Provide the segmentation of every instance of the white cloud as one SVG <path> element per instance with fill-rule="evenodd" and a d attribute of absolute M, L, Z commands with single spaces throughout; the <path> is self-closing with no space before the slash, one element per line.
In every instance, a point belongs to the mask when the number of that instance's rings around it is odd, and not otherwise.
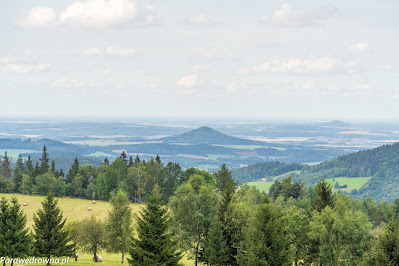
<path fill-rule="evenodd" d="M 52 8 L 46 7 L 35 7 L 31 9 L 27 18 L 16 22 L 21 26 L 27 28 L 45 28 L 58 27 L 81 28 L 121 28 L 145 26 L 153 24 L 157 21 L 157 16 L 153 7 L 149 5 L 139 6 L 132 0 L 86 0 L 88 1 L 76 2 L 71 4 L 57 16 Z"/>
<path fill-rule="evenodd" d="M 203 70 L 204 69 L 200 66 L 202 65 L 196 65 L 192 67 L 191 70 L 192 72 L 197 73 Z"/>
<path fill-rule="evenodd" d="M 206 15 L 202 13 L 198 13 L 200 14 L 195 14 L 190 17 L 186 20 L 187 24 L 198 26 L 203 26 L 216 25 L 217 23 L 211 19 Z"/>
<path fill-rule="evenodd" d="M 54 88 L 83 88 L 81 87 L 92 88 L 104 86 L 102 85 L 104 84 L 97 82 L 80 81 L 71 79 L 61 78 L 62 79 L 58 79 L 52 82 L 51 87 Z"/>
<path fill-rule="evenodd" d="M 281 26 L 289 26 L 293 27 L 300 26 L 310 26 L 319 25 L 336 14 L 337 10 L 336 8 L 331 6 L 327 6 L 315 8 L 305 11 L 295 9 L 292 5 L 285 3 L 277 10 L 270 15 L 266 15 L 261 18 L 261 22 L 270 23 L 275 24 Z"/>
<path fill-rule="evenodd" d="M 381 70 L 387 70 L 385 71 L 390 70 L 392 69 L 392 66 L 389 64 L 385 64 L 385 65 L 378 66 L 377 68 Z"/>
<path fill-rule="evenodd" d="M 228 93 L 232 93 L 236 92 L 238 88 L 238 84 L 235 82 L 231 82 L 231 84 L 230 82 L 226 88 L 226 92 Z"/>
<path fill-rule="evenodd" d="M 190 95 L 194 94 L 195 91 L 194 90 L 186 89 L 180 89 L 182 90 L 178 90 L 177 89 L 176 94 L 181 95 Z"/>
<path fill-rule="evenodd" d="M 195 73 L 190 75 L 182 77 L 181 79 L 176 82 L 176 84 L 180 87 L 193 87 L 197 84 L 198 80 L 198 74 Z"/>
<path fill-rule="evenodd" d="M 6 73 L 28 74 L 31 73 L 37 73 L 46 71 L 50 68 L 50 64 L 39 64 L 35 65 L 21 64 L 7 64 L 3 67 L 2 71 Z"/>
<path fill-rule="evenodd" d="M 370 51 L 370 48 L 368 44 L 366 43 L 358 43 L 353 45 L 352 45 L 347 49 L 352 52 L 362 53 Z"/>
<path fill-rule="evenodd" d="M 86 49 L 83 53 L 85 56 L 98 56 L 103 54 L 103 51 L 101 49 L 97 48 L 90 48 Z"/>
<path fill-rule="evenodd" d="M 16 23 L 22 27 L 31 29 L 40 28 L 50 28 L 54 26 L 56 21 L 56 15 L 52 8 L 46 7 L 34 7 L 30 9 L 28 17 L 25 19 L 17 21 L 18 22 Z"/>
<path fill-rule="evenodd" d="M 250 73 L 251 70 L 249 69 L 251 68 L 245 67 L 241 68 L 239 68 L 236 72 L 239 74 L 246 74 Z"/>
<path fill-rule="evenodd" d="M 109 47 L 103 50 L 99 48 L 89 48 L 87 49 L 82 53 L 86 56 L 98 56 L 102 55 L 121 56 L 131 56 L 135 55 L 136 51 L 134 49 L 128 48 L 121 48 Z"/>
<path fill-rule="evenodd" d="M 356 71 L 356 64 L 353 62 L 343 62 L 341 58 L 329 57 L 322 57 L 314 59 L 292 58 L 287 60 L 273 59 L 275 60 L 268 61 L 260 65 L 253 67 L 252 72 L 265 72 L 288 73 L 315 74 L 340 73 L 344 72 L 347 73 L 351 73 Z"/>

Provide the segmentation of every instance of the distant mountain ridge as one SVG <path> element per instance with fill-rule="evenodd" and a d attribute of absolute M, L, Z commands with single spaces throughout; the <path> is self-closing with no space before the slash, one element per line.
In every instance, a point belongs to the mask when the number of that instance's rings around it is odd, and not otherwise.
<path fill-rule="evenodd" d="M 165 143 L 178 143 L 201 144 L 208 144 L 231 145 L 257 145 L 264 146 L 267 144 L 264 142 L 256 141 L 247 139 L 243 139 L 227 135 L 211 128 L 206 126 L 202 126 L 202 127 L 180 134 L 168 137 L 162 138 Z"/>

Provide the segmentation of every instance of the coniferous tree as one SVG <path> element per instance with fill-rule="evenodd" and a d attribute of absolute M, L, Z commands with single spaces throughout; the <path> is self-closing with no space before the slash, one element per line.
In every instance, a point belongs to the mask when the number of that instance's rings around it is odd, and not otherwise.
<path fill-rule="evenodd" d="M 102 164 L 105 165 L 109 166 L 107 165 L 109 165 L 109 161 L 107 157 L 106 157 L 103 162 Z"/>
<path fill-rule="evenodd" d="M 120 157 L 125 164 L 127 164 L 127 155 L 124 150 L 123 150 Z"/>
<path fill-rule="evenodd" d="M 11 175 L 10 162 L 6 151 L 3 159 L 1 163 L 1 171 L 0 173 L 2 177 L 6 179 L 10 179 L 11 177 Z"/>
<path fill-rule="evenodd" d="M 5 198 L 2 198 L 0 205 L 0 252 L 1 256 L 5 257 L 14 258 L 22 258 L 32 254 L 32 249 L 33 245 L 31 235 L 29 234 L 29 230 L 26 226 L 27 219 L 26 216 L 21 209 L 21 207 L 16 198 L 11 199 L 11 206 Z M 13 265 L 13 260 L 10 264 Z"/>
<path fill-rule="evenodd" d="M 155 161 L 160 164 L 162 163 L 159 155 L 156 155 Z"/>
<path fill-rule="evenodd" d="M 36 162 L 35 167 L 33 171 L 33 177 L 35 177 L 41 174 L 41 170 L 39 166 L 38 162 Z"/>
<path fill-rule="evenodd" d="M 203 254 L 203 258 L 201 259 L 205 262 L 210 265 L 227 265 L 229 260 L 229 256 L 226 239 L 223 233 L 223 225 L 217 216 L 213 222 L 208 235 L 204 242 Z"/>
<path fill-rule="evenodd" d="M 44 145 L 43 149 L 42 156 L 40 159 L 41 164 L 40 165 L 40 173 L 43 174 L 47 172 L 50 166 L 49 165 L 49 155 L 48 155 L 46 146 Z"/>
<path fill-rule="evenodd" d="M 106 225 L 107 243 L 107 249 L 111 252 L 118 253 L 118 252 L 122 253 L 122 263 L 124 263 L 124 257 L 128 249 L 131 233 L 132 235 L 132 215 L 130 206 L 130 202 L 127 195 L 124 191 L 120 189 L 117 193 L 111 193 L 111 197 L 110 201 L 112 208 L 110 212 L 109 211 L 108 221 Z"/>
<path fill-rule="evenodd" d="M 137 166 L 141 161 L 138 154 L 136 154 L 135 161 L 134 160 L 134 165 Z"/>
<path fill-rule="evenodd" d="M 32 156 L 28 155 L 28 159 L 26 163 L 26 172 L 29 176 L 33 176 L 34 166 L 33 168 L 33 163 L 31 159 L 31 157 Z"/>
<path fill-rule="evenodd" d="M 59 176 L 56 174 L 58 174 L 55 166 L 55 162 L 56 161 L 52 160 L 51 165 L 51 172 L 57 177 Z"/>
<path fill-rule="evenodd" d="M 128 168 L 129 168 L 133 166 L 134 166 L 134 164 L 132 156 L 129 157 Z"/>
<path fill-rule="evenodd" d="M 232 182 L 232 184 L 236 189 L 237 184 L 232 178 L 232 174 L 226 164 L 222 164 L 220 168 L 214 175 L 216 183 L 216 186 L 222 194 L 225 188 L 228 183 Z"/>
<path fill-rule="evenodd" d="M 332 184 L 328 183 L 324 178 L 315 186 L 315 190 L 317 194 L 316 203 L 316 211 L 321 212 L 325 207 L 329 206 L 332 208 L 334 207 L 335 199 L 335 194 L 332 193 Z"/>
<path fill-rule="evenodd" d="M 26 170 L 25 169 L 25 167 L 23 159 L 21 155 L 22 154 L 19 154 L 16 162 L 16 167 L 22 171 Z"/>
<path fill-rule="evenodd" d="M 63 179 L 65 175 L 62 169 L 60 169 L 58 176 L 62 177 Z"/>
<path fill-rule="evenodd" d="M 79 162 L 77 157 L 76 156 L 73 164 L 69 170 L 67 176 L 66 175 L 67 181 L 67 183 L 72 183 L 74 180 L 79 171 Z"/>
<path fill-rule="evenodd" d="M 45 257 L 49 259 L 48 265 L 49 265 L 51 256 L 56 256 L 56 257 L 72 255 L 73 246 L 67 243 L 70 241 L 67 232 L 64 227 L 66 220 L 63 216 L 57 201 L 52 193 L 49 193 L 42 203 L 42 209 L 39 209 L 37 213 L 33 216 L 34 223 L 33 227 L 34 231 L 34 244 L 35 252 L 37 256 Z"/>
<path fill-rule="evenodd" d="M 137 228 L 137 238 L 134 236 L 129 252 L 130 254 L 129 265 L 172 265 L 179 265 L 179 262 L 182 256 L 180 251 L 177 250 L 177 242 L 173 238 L 173 234 L 169 231 L 170 221 L 167 209 L 161 205 L 161 196 L 159 193 L 160 188 L 156 184 L 153 189 L 150 199 L 145 208 L 141 211 L 139 216 L 136 216 Z"/>

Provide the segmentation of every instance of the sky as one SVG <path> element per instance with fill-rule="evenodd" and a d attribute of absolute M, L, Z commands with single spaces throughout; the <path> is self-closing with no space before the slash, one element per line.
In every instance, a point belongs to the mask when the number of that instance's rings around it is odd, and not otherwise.
<path fill-rule="evenodd" d="M 398 72 L 399 48 L 399 1 L 392 0 L 304 1 L 213 1 L 139 0 L 14 0 L 0 2 L 0 107 L 2 116 L 117 116 L 144 117 L 148 116 L 253 117 L 360 119 L 399 119 L 399 77 Z"/>

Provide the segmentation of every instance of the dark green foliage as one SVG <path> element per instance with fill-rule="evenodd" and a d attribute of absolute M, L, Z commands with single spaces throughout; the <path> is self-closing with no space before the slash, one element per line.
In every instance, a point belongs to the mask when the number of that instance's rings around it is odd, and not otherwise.
<path fill-rule="evenodd" d="M 293 260 L 289 253 L 290 241 L 288 236 L 285 231 L 282 211 L 278 207 L 271 204 L 262 204 L 257 209 L 248 226 L 243 248 L 238 257 L 240 265 L 292 265 Z"/>
<path fill-rule="evenodd" d="M 223 233 L 223 225 L 220 220 L 216 216 L 216 218 L 213 222 L 208 235 L 204 242 L 203 253 L 203 257 L 201 260 L 205 262 L 210 265 L 227 265 L 229 260 L 229 256 L 226 239 Z"/>
<path fill-rule="evenodd" d="M 249 182 L 258 180 L 262 178 L 277 176 L 291 171 L 297 170 L 301 170 L 303 168 L 303 164 L 295 163 L 288 164 L 280 162 L 268 162 L 266 163 L 257 163 L 253 164 L 233 170 L 232 173 L 234 179 L 241 183 L 245 181 Z"/>
<path fill-rule="evenodd" d="M 177 250 L 177 241 L 175 241 L 170 229 L 170 220 L 167 209 L 161 205 L 161 196 L 159 193 L 159 187 L 155 185 L 150 198 L 145 208 L 141 211 L 139 216 L 136 216 L 137 228 L 137 237 L 132 237 L 132 244 L 130 248 L 130 252 L 129 265 L 136 265 L 140 266 L 145 265 L 178 265 L 181 258 L 181 252 Z"/>
<path fill-rule="evenodd" d="M 120 156 L 120 157 L 125 164 L 127 164 L 128 160 L 127 159 L 127 155 L 125 151 L 123 150 Z"/>
<path fill-rule="evenodd" d="M 46 146 L 44 144 L 43 148 L 42 157 L 40 159 L 41 164 L 40 165 L 40 173 L 42 174 L 47 173 L 47 172 L 49 168 L 49 159 Z"/>
<path fill-rule="evenodd" d="M 317 185 L 316 183 L 315 190 L 317 194 L 316 205 L 316 207 L 315 205 L 317 211 L 320 212 L 327 206 L 334 207 L 335 199 L 335 194 L 332 193 L 332 185 L 329 183 L 323 178 Z"/>
<path fill-rule="evenodd" d="M 66 220 L 64 219 L 53 194 L 49 193 L 42 203 L 42 209 L 39 209 L 33 217 L 34 223 L 33 227 L 34 231 L 34 241 L 35 255 L 48 258 L 52 256 L 60 257 L 61 256 L 68 256 L 72 255 L 72 245 L 67 243 L 69 242 L 68 233 L 64 228 Z"/>
<path fill-rule="evenodd" d="M 219 170 L 215 173 L 214 172 L 214 177 L 216 182 L 216 186 L 219 190 L 219 191 L 223 193 L 226 188 L 226 186 L 231 186 L 230 188 L 234 190 L 237 186 L 237 183 L 232 179 L 232 175 L 230 170 L 229 169 L 226 164 L 222 164 Z"/>
<path fill-rule="evenodd" d="M 73 164 L 69 170 L 67 176 L 66 175 L 67 183 L 72 183 L 74 180 L 79 171 L 79 161 L 77 157 L 76 157 Z"/>
<path fill-rule="evenodd" d="M 109 165 L 109 161 L 108 158 L 104 158 L 104 160 L 102 164 L 105 165 L 109 166 L 107 165 Z"/>
<path fill-rule="evenodd" d="M 293 177 L 289 177 L 281 181 L 276 180 L 270 188 L 269 190 L 269 194 L 275 201 L 279 196 L 283 196 L 285 200 L 286 200 L 291 197 L 295 199 L 299 198 L 303 192 L 304 187 L 304 183 L 291 182 L 292 178 Z"/>
<path fill-rule="evenodd" d="M 9 202 L 3 197 L 0 203 L 0 253 L 2 257 L 17 258 L 24 258 L 32 254 L 33 242 L 28 228 L 26 228 L 26 216 L 20 208 L 20 204 L 18 202 L 16 198 L 12 198 L 10 206 Z"/>
<path fill-rule="evenodd" d="M 11 177 L 11 172 L 10 163 L 9 159 L 7 155 L 7 153 L 6 151 L 3 160 L 1 162 L 0 172 L 0 176 L 6 179 L 10 179 Z"/>
<path fill-rule="evenodd" d="M 164 199 L 164 202 L 168 202 L 168 199 L 172 196 L 178 185 L 180 186 L 183 173 L 179 164 L 175 163 L 169 162 L 166 167 L 163 168 L 160 175 L 159 185 L 160 185 L 162 191 L 162 195 Z"/>
<path fill-rule="evenodd" d="M 34 171 L 33 163 L 31 159 L 31 156 L 29 155 L 27 160 L 26 163 L 26 173 L 31 176 L 33 176 L 33 169 Z"/>

